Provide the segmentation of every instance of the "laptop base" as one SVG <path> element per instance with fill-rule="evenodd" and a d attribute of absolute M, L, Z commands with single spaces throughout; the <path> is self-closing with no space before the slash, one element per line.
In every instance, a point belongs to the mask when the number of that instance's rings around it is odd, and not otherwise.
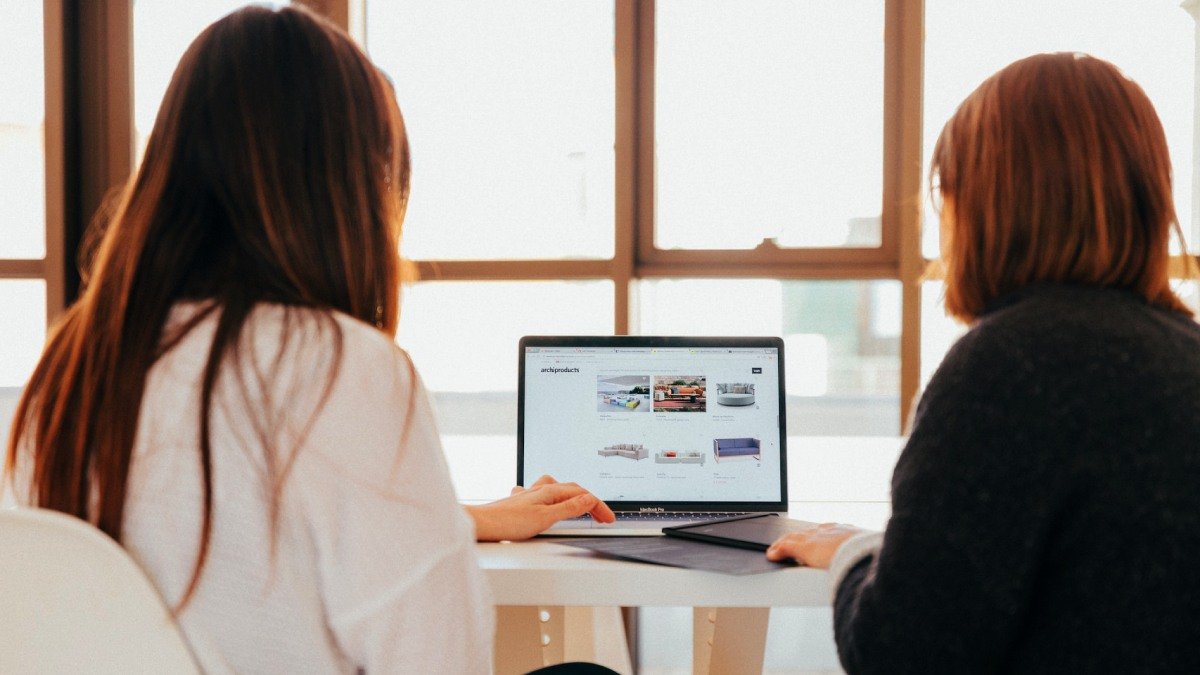
<path fill-rule="evenodd" d="M 730 513 L 690 514 L 685 518 L 671 518 L 669 514 L 661 514 L 650 517 L 639 517 L 639 514 L 619 514 L 615 523 L 599 523 L 593 520 L 589 516 L 561 521 L 540 534 L 541 537 L 586 537 L 609 536 L 661 536 L 663 527 L 678 527 L 713 520 L 722 520 L 739 514 Z M 782 517 L 787 513 L 780 513 Z"/>

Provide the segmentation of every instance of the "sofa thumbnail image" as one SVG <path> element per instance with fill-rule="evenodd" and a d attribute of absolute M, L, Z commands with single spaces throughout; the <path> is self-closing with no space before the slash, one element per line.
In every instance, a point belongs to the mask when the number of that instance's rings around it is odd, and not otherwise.
<path fill-rule="evenodd" d="M 603 457 L 620 456 L 636 460 L 639 460 L 648 457 L 648 451 L 642 444 L 616 444 L 606 447 L 598 451 L 598 454 Z"/>
<path fill-rule="evenodd" d="M 655 463 L 664 464 L 672 463 L 687 464 L 695 464 L 704 465 L 706 457 L 705 453 L 697 451 L 660 451 L 655 454 L 654 459 Z"/>
<path fill-rule="evenodd" d="M 641 401 L 637 397 L 626 395 L 602 395 L 603 402 L 612 405 L 625 408 L 633 409 L 638 407 Z"/>
<path fill-rule="evenodd" d="M 714 439 L 714 460 L 719 463 L 723 459 L 729 459 L 735 457 L 753 457 L 761 461 L 761 443 L 759 439 L 753 438 L 730 438 L 726 439 Z"/>
<path fill-rule="evenodd" d="M 658 385 L 655 391 L 655 401 L 684 401 L 693 402 L 702 401 L 705 395 L 705 388 L 701 386 L 673 385 Z"/>
<path fill-rule="evenodd" d="M 706 412 L 706 378 L 702 376 L 655 376 L 653 396 L 654 401 L 653 408 L 655 412 Z"/>
<path fill-rule="evenodd" d="M 597 374 L 598 412 L 605 412 L 612 411 L 614 407 L 625 412 L 635 411 L 648 412 L 650 407 L 651 397 L 651 377 L 647 375 L 631 375 L 613 372 Z"/>
<path fill-rule="evenodd" d="M 717 383 L 717 404 L 724 406 L 748 406 L 755 404 L 755 385 L 742 383 Z"/>

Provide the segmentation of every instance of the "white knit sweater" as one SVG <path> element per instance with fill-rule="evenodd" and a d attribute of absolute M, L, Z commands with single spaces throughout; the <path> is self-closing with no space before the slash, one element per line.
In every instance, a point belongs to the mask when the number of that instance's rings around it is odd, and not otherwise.
<path fill-rule="evenodd" d="M 256 309 L 247 324 L 240 363 L 226 363 L 217 384 L 212 425 L 213 523 L 210 549 L 198 590 L 180 617 L 183 633 L 206 673 L 489 672 L 494 614 L 474 554 L 472 525 L 456 502 L 426 394 L 405 353 L 380 332 L 343 314 L 324 322 L 316 312 L 263 305 Z M 171 604 L 181 598 L 195 563 L 202 511 L 199 448 L 200 380 L 217 319 L 214 312 L 154 366 L 148 377 L 131 471 L 122 542 Z M 200 306 L 186 303 L 173 312 L 168 330 L 194 314 Z M 271 524 L 271 486 L 283 474 L 276 525 Z M 330 380 L 339 331 L 342 357 Z M 274 462 L 267 462 L 263 439 L 272 446 Z"/>

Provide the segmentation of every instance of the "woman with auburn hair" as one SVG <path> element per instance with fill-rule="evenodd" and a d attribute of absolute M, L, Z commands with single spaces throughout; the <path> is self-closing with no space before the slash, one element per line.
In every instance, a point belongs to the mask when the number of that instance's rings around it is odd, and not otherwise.
<path fill-rule="evenodd" d="M 409 156 L 403 122 L 388 80 L 343 32 L 305 10 L 248 7 L 215 22 L 192 43 L 175 71 L 147 145 L 144 161 L 112 213 L 81 298 L 53 331 L 18 408 L 5 462 L 17 501 L 85 518 L 123 544 L 174 608 L 185 636 L 205 672 L 488 672 L 491 658 L 492 610 L 473 552 L 473 539 L 527 538 L 561 518 L 588 513 L 607 521 L 612 511 L 582 488 L 545 478 L 509 499 L 464 511 L 456 503 L 425 391 L 408 357 L 393 342 L 398 320 L 400 226 L 409 191 Z"/>
<path fill-rule="evenodd" d="M 883 534 L 830 523 L 775 542 L 767 556 L 830 568 L 835 593 L 834 622 L 840 657 L 848 672 L 1200 672 L 1200 576 L 1195 573 L 1200 544 L 1200 330 L 1168 282 L 1169 239 L 1179 230 L 1172 204 L 1170 163 L 1162 125 L 1143 91 L 1110 63 L 1078 53 L 1034 55 L 1010 65 L 983 82 L 960 106 L 937 141 L 930 173 L 941 196 L 947 310 L 972 327 L 952 348 L 926 388 L 892 481 L 893 514 Z"/>

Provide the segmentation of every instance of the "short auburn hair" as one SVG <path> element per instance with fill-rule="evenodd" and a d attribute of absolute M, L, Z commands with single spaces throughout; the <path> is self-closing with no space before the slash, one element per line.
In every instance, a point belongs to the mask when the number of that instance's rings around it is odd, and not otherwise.
<path fill-rule="evenodd" d="M 1038 283 L 1073 284 L 1132 290 L 1156 306 L 1192 315 L 1168 284 L 1169 240 L 1172 231 L 1183 240 L 1173 205 L 1169 155 L 1162 124 L 1143 90 L 1109 62 L 1079 53 L 1039 54 L 1014 62 L 987 79 L 965 99 L 945 126 L 935 146 L 930 169 L 931 188 L 943 197 L 943 255 L 946 273 L 946 307 L 949 314 L 967 323 L 976 319 L 991 302 L 1026 285 Z"/>

